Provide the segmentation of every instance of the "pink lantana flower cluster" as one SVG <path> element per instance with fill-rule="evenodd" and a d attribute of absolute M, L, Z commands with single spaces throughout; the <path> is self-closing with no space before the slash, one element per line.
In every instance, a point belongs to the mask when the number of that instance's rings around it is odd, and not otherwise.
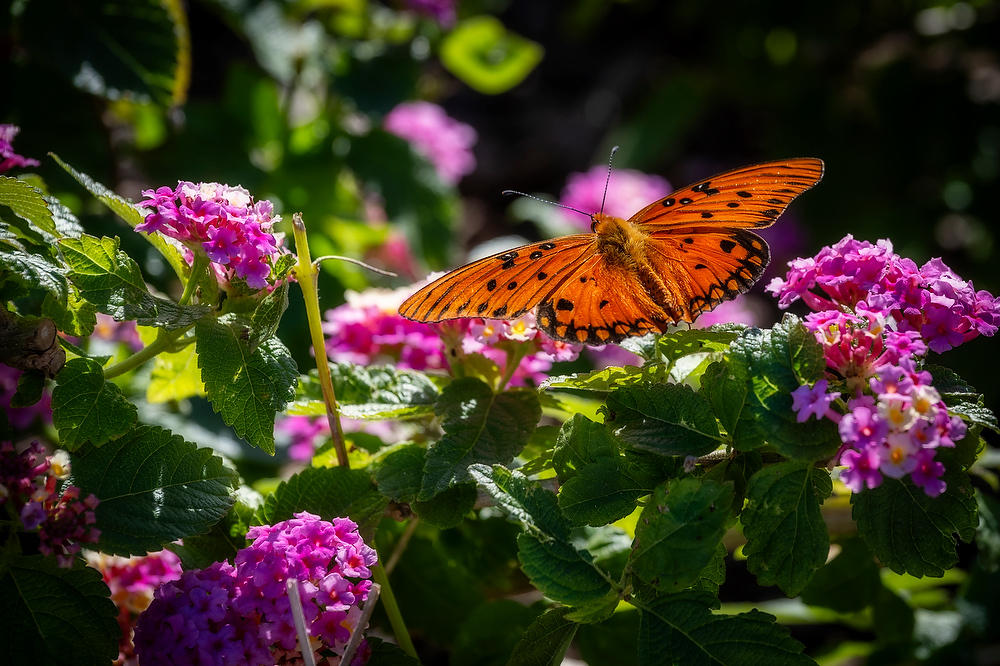
<path fill-rule="evenodd" d="M 369 597 L 371 569 L 378 556 L 360 537 L 356 524 L 345 517 L 327 521 L 303 511 L 291 519 L 269 526 L 251 527 L 246 536 L 252 543 L 237 553 L 234 566 L 223 561 L 204 569 L 185 572 L 179 580 L 161 585 L 148 609 L 140 617 L 135 633 L 136 648 L 141 664 L 276 664 L 301 659 L 285 580 L 296 578 L 313 650 L 332 657 L 340 656 L 353 631 L 359 630 L 360 604 Z M 355 658 L 354 664 L 363 663 L 363 658 Z"/>
<path fill-rule="evenodd" d="M 281 219 L 273 214 L 273 204 L 266 200 L 254 202 L 247 189 L 216 183 L 193 183 L 180 180 L 176 188 L 163 187 L 142 191 L 146 198 L 138 205 L 154 208 L 135 230 L 150 233 L 159 232 L 180 242 L 192 254 L 187 258 L 190 263 L 196 253 L 207 255 L 221 280 L 243 279 L 252 290 L 267 287 L 274 258 L 284 252 L 271 227 Z"/>
<path fill-rule="evenodd" d="M 885 476 L 900 478 L 906 476 L 930 496 L 939 496 L 945 489 L 943 464 L 935 459 L 938 448 L 951 447 L 967 433 L 962 419 L 950 415 L 928 372 L 919 368 L 929 350 L 941 353 L 981 334 L 993 336 L 1000 321 L 1000 300 L 959 278 L 938 258 L 920 266 L 896 254 L 886 239 L 873 244 L 847 236 L 834 246 L 823 248 L 817 257 L 793 260 L 786 278 L 775 278 L 768 287 L 783 308 L 800 299 L 814 310 L 803 322 L 823 347 L 829 377 L 845 388 L 846 413 L 833 407 L 842 404 L 840 391 L 830 391 L 828 379 L 793 391 L 793 406 L 801 422 L 812 416 L 837 421 L 842 446 L 838 456 L 842 480 L 854 492 L 879 486 Z"/>
<path fill-rule="evenodd" d="M 12 144 L 16 136 L 19 132 L 20 128 L 12 124 L 0 124 L 0 173 L 3 173 L 13 168 L 17 167 L 38 166 L 39 162 L 35 159 L 23 157 L 15 152 Z"/>
<path fill-rule="evenodd" d="M 40 444 L 35 441 L 19 453 L 11 442 L 0 443 L 0 505 L 5 506 L 8 518 L 26 532 L 36 533 L 38 540 L 38 551 L 45 555 L 56 557 L 60 567 L 70 568 L 82 544 L 96 542 L 101 532 L 92 526 L 96 523 L 95 508 L 99 501 L 93 494 L 81 499 L 79 488 L 69 485 L 60 491 L 57 487 L 59 479 L 68 476 L 68 456 L 63 452 L 47 458 Z"/>
<path fill-rule="evenodd" d="M 421 284 L 394 290 L 370 289 L 363 292 L 347 292 L 345 304 L 326 312 L 324 327 L 327 351 L 332 361 L 344 361 L 362 365 L 393 363 L 397 368 L 419 370 L 443 370 L 449 367 L 449 346 L 441 337 L 458 342 L 450 348 L 456 353 L 480 353 L 505 370 L 509 351 L 496 343 L 507 341 L 532 345 L 511 374 L 510 384 L 514 386 L 536 385 L 543 381 L 553 362 L 572 360 L 579 355 L 581 347 L 550 339 L 536 329 L 533 313 L 514 321 L 475 319 L 461 319 L 438 325 L 410 321 L 398 314 L 398 306 Z"/>
<path fill-rule="evenodd" d="M 417 13 L 427 16 L 431 18 L 444 27 L 450 27 L 454 25 L 456 18 L 456 0 L 406 0 L 406 6 Z"/>
<path fill-rule="evenodd" d="M 133 633 L 139 614 L 146 610 L 152 601 L 155 590 L 164 583 L 178 580 L 183 572 L 179 557 L 168 549 L 141 556 L 123 557 L 88 551 L 84 553 L 88 565 L 100 571 L 111 592 L 111 598 L 119 610 L 118 621 L 120 630 L 118 666 L 134 666 L 137 662 L 133 641 Z"/>
<path fill-rule="evenodd" d="M 607 166 L 595 166 L 585 172 L 571 174 L 562 191 L 559 202 L 563 205 L 575 208 L 588 214 L 600 212 L 603 198 L 605 213 L 626 219 L 649 204 L 668 195 L 672 190 L 669 182 L 661 177 L 629 169 L 613 170 L 609 183 Z M 575 224 L 589 230 L 592 219 L 564 210 L 564 215 Z M 605 187 L 608 183 L 605 200 Z"/>
<path fill-rule="evenodd" d="M 435 168 L 441 181 L 452 186 L 475 169 L 476 163 L 472 150 L 478 136 L 473 128 L 447 115 L 442 107 L 426 101 L 413 101 L 399 104 L 386 115 L 383 124 L 385 130 L 408 141 L 414 150 L 428 160 Z M 430 9 L 430 5 L 443 3 L 417 3 Z"/>

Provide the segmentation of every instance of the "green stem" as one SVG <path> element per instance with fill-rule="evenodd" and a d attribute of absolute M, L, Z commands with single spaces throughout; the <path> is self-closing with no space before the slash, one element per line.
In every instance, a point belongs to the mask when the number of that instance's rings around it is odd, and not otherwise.
<path fill-rule="evenodd" d="M 293 229 L 298 262 L 295 273 L 306 307 L 309 331 L 315 356 L 318 373 L 332 439 L 340 467 L 349 468 L 349 462 L 334 389 L 332 382 L 322 329 L 322 321 L 320 312 L 316 277 L 318 270 L 311 260 L 306 231 L 300 212 L 293 215 Z"/>
<path fill-rule="evenodd" d="M 381 586 L 381 600 L 392 627 L 397 643 L 402 650 L 415 659 L 420 660 L 411 640 L 386 574 L 381 564 L 376 564 L 372 569 L 373 580 Z"/>
<path fill-rule="evenodd" d="M 500 381 L 498 390 L 502 391 L 506 387 L 520 363 L 527 354 L 529 350 L 529 344 L 525 343 L 513 343 L 507 346 L 507 356 L 505 362 L 505 366 L 504 373 Z"/>
<path fill-rule="evenodd" d="M 199 254 L 195 254 L 188 279 L 183 292 L 178 302 L 181 305 L 186 305 L 192 297 L 202 277 L 208 268 L 209 262 L 207 257 Z"/>
<path fill-rule="evenodd" d="M 169 350 L 177 339 L 193 327 L 193 325 L 185 328 L 169 332 L 161 330 L 154 341 L 137 352 L 119 362 L 104 369 L 105 379 L 110 379 L 128 372 L 161 353 Z"/>

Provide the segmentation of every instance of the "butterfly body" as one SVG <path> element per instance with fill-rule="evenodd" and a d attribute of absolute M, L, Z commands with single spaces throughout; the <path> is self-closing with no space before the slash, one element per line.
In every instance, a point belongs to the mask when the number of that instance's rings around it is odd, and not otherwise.
<path fill-rule="evenodd" d="M 824 165 L 816 158 L 798 158 L 743 167 L 702 181 L 652 203 L 627 220 L 598 212 L 592 215 L 592 233 L 566 236 L 509 250 L 461 267 L 417 291 L 400 306 L 401 315 L 424 323 L 464 317 L 515 319 L 535 309 L 538 327 L 552 337 L 567 342 L 600 345 L 651 332 L 664 332 L 679 321 L 693 321 L 698 315 L 748 290 L 764 271 L 770 258 L 766 241 L 749 229 L 770 226 L 796 196 L 811 187 L 821 179 Z"/>

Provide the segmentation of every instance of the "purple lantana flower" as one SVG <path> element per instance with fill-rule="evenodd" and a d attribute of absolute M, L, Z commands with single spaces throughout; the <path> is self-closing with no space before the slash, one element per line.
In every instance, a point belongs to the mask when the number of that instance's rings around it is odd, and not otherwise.
<path fill-rule="evenodd" d="M 475 169 L 476 162 L 472 150 L 478 136 L 473 128 L 448 116 L 442 107 L 425 101 L 414 101 L 399 104 L 387 114 L 384 120 L 385 130 L 408 141 L 416 152 L 424 156 L 434 166 L 442 182 L 453 185 Z"/>
<path fill-rule="evenodd" d="M 38 166 L 39 162 L 35 159 L 23 157 L 15 152 L 12 144 L 16 136 L 20 130 L 16 125 L 8 124 L 0 124 L 0 173 L 3 173 L 13 168 L 17 167 Z"/>
<path fill-rule="evenodd" d="M 792 392 L 793 404 L 793 409 L 796 413 L 798 422 L 805 422 L 810 415 L 815 416 L 818 421 L 826 416 L 832 402 L 840 396 L 839 392 L 827 392 L 829 381 L 821 378 L 812 388 L 805 384 Z"/>

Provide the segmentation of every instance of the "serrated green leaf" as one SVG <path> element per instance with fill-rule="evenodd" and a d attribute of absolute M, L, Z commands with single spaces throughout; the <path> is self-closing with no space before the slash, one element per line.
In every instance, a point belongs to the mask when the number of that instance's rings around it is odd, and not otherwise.
<path fill-rule="evenodd" d="M 79 183 L 132 228 L 144 222 L 145 215 L 152 211 L 139 207 L 128 199 L 120 196 L 83 173 L 78 171 L 61 159 L 58 155 L 50 153 L 52 158 Z M 155 234 L 141 234 L 152 246 L 158 250 L 181 280 L 187 280 L 188 267 L 179 250 L 165 240 L 163 236 Z"/>
<path fill-rule="evenodd" d="M 118 613 L 99 571 L 76 562 L 72 569 L 58 567 L 54 558 L 38 555 L 15 557 L 0 568 L 0 597 L 5 601 L 0 607 L 0 649 L 5 664 L 85 664 L 106 665 L 117 656 L 120 631 L 116 620 Z"/>
<path fill-rule="evenodd" d="M 611 461 L 603 461 L 586 465 L 560 487 L 558 498 L 559 506 L 568 520 L 577 525 L 587 524 L 595 527 L 608 524 L 631 514 L 635 509 L 638 498 L 649 491 L 622 471 L 617 462 Z"/>
<path fill-rule="evenodd" d="M 947 469 L 942 479 L 947 485 L 947 491 L 933 499 L 908 479 L 902 480 L 884 478 L 881 485 L 852 495 L 853 516 L 858 525 L 858 530 L 865 542 L 883 565 L 898 573 L 906 573 L 917 577 L 924 576 L 939 577 L 958 562 L 955 535 L 966 543 L 972 540 L 978 523 L 976 500 L 967 474 L 960 470 Z"/>
<path fill-rule="evenodd" d="M 126 555 L 139 554 L 161 549 L 164 545 L 181 538 L 204 533 L 225 515 L 232 505 L 231 489 L 236 486 L 237 474 L 209 449 L 201 448 L 157 426 L 139 425 L 124 436 L 100 448 L 85 447 L 71 455 L 71 484 L 80 487 L 83 496 L 93 493 L 100 501 L 96 509 L 97 527 L 101 530 L 99 548 L 104 552 Z"/>
<path fill-rule="evenodd" d="M 572 418 L 564 422 L 560 429 L 552 456 L 552 464 L 561 482 L 565 482 L 586 465 L 602 460 L 616 460 L 620 454 L 620 445 L 608 431 L 604 424 L 593 421 L 581 414 L 574 414 Z"/>
<path fill-rule="evenodd" d="M 721 442 L 718 426 L 707 400 L 694 392 L 689 387 L 675 384 L 665 384 L 654 386 L 637 386 L 619 389 L 609 395 L 606 408 L 606 423 L 611 431 L 633 448 L 669 456 L 699 456 L 717 448 Z"/>
<path fill-rule="evenodd" d="M 701 378 L 701 394 L 707 398 L 715 415 L 727 433 L 735 440 L 741 418 L 745 419 L 746 401 L 749 390 L 747 378 L 743 374 L 736 371 L 726 361 L 717 361 L 708 366 Z M 746 450 L 760 445 L 759 441 L 748 442 L 745 440 L 734 444 L 738 450 Z"/>
<path fill-rule="evenodd" d="M 420 662 L 416 659 L 407 654 L 398 646 L 369 635 L 365 639 L 371 650 L 371 655 L 368 661 L 372 666 L 420 666 Z"/>
<path fill-rule="evenodd" d="M 566 651 L 575 635 L 578 624 L 567 619 L 570 609 L 565 607 L 556 607 L 548 610 L 538 617 L 524 632 L 507 662 L 507 666 L 560 666 Z"/>
<path fill-rule="evenodd" d="M 100 310 L 120 321 L 136 320 L 139 325 L 154 326 L 171 330 L 188 327 L 211 312 L 208 306 L 180 305 L 166 299 L 156 297 L 149 293 L 138 264 L 119 248 L 119 238 L 99 238 L 87 235 L 77 238 L 68 238 L 60 241 L 64 257 L 70 268 L 69 276 L 84 298 L 94 304 Z"/>
<path fill-rule="evenodd" d="M 294 361 L 285 347 L 276 336 L 264 341 L 251 351 L 237 329 L 229 325 L 231 318 L 223 317 L 218 320 L 204 319 L 196 325 L 198 363 L 208 399 L 213 407 L 241 438 L 272 455 L 275 451 L 274 430 L 275 415 L 293 398 L 298 376 Z"/>
<path fill-rule="evenodd" d="M 348 418 L 371 420 L 416 418 L 433 414 L 435 403 L 440 393 L 435 384 L 423 373 L 386 366 L 366 367 L 349 363 L 330 363 L 330 370 L 338 405 L 342 415 Z M 288 414 L 317 416 L 325 415 L 326 411 L 316 371 L 311 369 L 307 379 L 300 382 L 295 402 L 288 409 Z"/>
<path fill-rule="evenodd" d="M 841 544 L 841 551 L 835 558 L 818 570 L 809 583 L 802 591 L 801 598 L 806 604 L 828 608 L 843 613 L 861 610 L 874 602 L 882 585 L 878 568 L 869 550 L 860 539 L 851 539 Z"/>
<path fill-rule="evenodd" d="M 252 328 L 256 341 L 266 339 L 276 334 L 282 316 L 288 306 L 288 295 L 289 287 L 287 282 L 277 284 L 272 291 L 263 296 L 260 302 L 254 310 L 251 319 Z"/>
<path fill-rule="evenodd" d="M 9 406 L 15 408 L 27 407 L 36 404 L 42 397 L 46 382 L 46 377 L 42 372 L 30 370 L 26 370 L 17 378 L 17 385 L 14 394 L 10 397 Z"/>
<path fill-rule="evenodd" d="M 69 287 L 63 269 L 45 257 L 16 249 L 0 249 L 0 283 L 9 279 L 20 285 L 27 290 L 41 289 L 56 300 L 57 304 L 64 304 L 67 300 Z"/>
<path fill-rule="evenodd" d="M 738 336 L 739 332 L 746 327 L 738 325 L 726 325 L 703 329 L 679 329 L 657 337 L 655 343 L 654 351 L 655 357 L 671 364 L 684 357 L 694 354 L 700 354 L 725 351 Z"/>
<path fill-rule="evenodd" d="M 499 20 L 491 16 L 483 15 L 462 20 L 442 41 L 439 54 L 444 67 L 472 88 L 484 94 L 498 94 L 506 91 L 520 83 L 540 61 L 544 52 L 540 45 L 508 31 Z"/>
<path fill-rule="evenodd" d="M 989 429 L 1000 434 L 1000 423 L 998 423 L 997 416 L 987 407 L 980 403 L 961 401 L 948 406 L 949 413 L 957 415 L 969 424 L 976 425 Z"/>
<path fill-rule="evenodd" d="M 412 509 L 421 519 L 429 524 L 442 529 L 454 527 L 460 524 L 468 513 L 473 510 L 478 494 L 476 482 L 459 483 L 438 494 L 428 501 L 416 501 L 411 504 Z"/>
<path fill-rule="evenodd" d="M 117 386 L 105 380 L 102 366 L 94 360 L 86 358 L 77 358 L 67 362 L 56 378 L 57 385 L 53 391 L 52 405 L 53 413 L 53 424 L 59 432 L 60 445 L 68 450 L 73 451 L 87 442 L 99 447 L 129 431 L 137 420 L 137 408 L 128 401 Z"/>
<path fill-rule="evenodd" d="M 26 237 L 37 243 L 49 244 L 61 236 L 53 219 L 52 214 L 41 190 L 24 181 L 6 176 L 0 176 L 0 204 L 9 207 L 18 218 L 10 223 Z"/>
<path fill-rule="evenodd" d="M 682 478 L 657 487 L 651 500 L 641 514 L 637 525 L 632 554 L 629 565 L 639 578 L 662 591 L 677 591 L 691 585 L 710 562 L 731 520 L 732 486 L 708 480 Z"/>
<path fill-rule="evenodd" d="M 789 636 L 788 629 L 775 623 L 775 617 L 756 610 L 736 615 L 720 615 L 711 613 L 711 608 L 718 603 L 706 593 L 683 592 L 661 598 L 641 608 L 638 642 L 639 662 L 640 666 L 655 666 L 671 664 L 700 665 L 755 665 L 765 663 L 775 666 L 815 664 L 812 660 L 802 653 L 803 646 Z"/>
<path fill-rule="evenodd" d="M 500 465 L 491 466 L 479 464 L 469 466 L 470 476 L 490 495 L 499 507 L 520 523 L 528 532 L 541 538 L 568 541 L 570 534 L 570 525 L 558 508 L 556 495 L 540 487 L 537 483 L 530 481 L 520 472 L 509 470 Z"/>
<path fill-rule="evenodd" d="M 418 499 L 425 501 L 456 483 L 468 480 L 468 466 L 478 463 L 509 463 L 525 445 L 541 417 L 541 409 L 536 392 L 524 389 L 516 389 L 495 394 L 489 386 L 477 379 L 463 378 L 454 381 L 445 388 L 435 406 L 435 412 L 441 420 L 444 436 L 428 448 L 422 486 Z"/>
<path fill-rule="evenodd" d="M 247 545 L 246 533 L 251 525 L 255 514 L 263 504 L 263 496 L 247 486 L 240 486 L 231 494 L 235 501 L 228 513 L 219 521 L 214 524 L 207 533 L 184 537 L 183 542 L 170 544 L 166 547 L 179 556 L 185 570 L 206 568 L 215 562 L 226 560 L 233 561 L 238 551 Z"/>
<path fill-rule="evenodd" d="M 375 479 L 379 492 L 397 502 L 409 503 L 414 501 L 420 489 L 421 482 L 425 460 L 425 448 L 416 444 L 407 444 L 391 452 L 381 461 L 376 470 Z"/>
<path fill-rule="evenodd" d="M 811 384 L 822 376 L 825 366 L 823 352 L 812 333 L 805 328 L 796 317 L 786 314 L 782 321 L 769 330 L 749 329 L 732 343 L 727 357 L 731 372 L 748 379 L 747 416 L 737 423 L 734 443 L 747 442 L 754 445 L 763 437 L 782 454 L 791 459 L 812 461 L 830 458 L 841 444 L 835 424 L 827 420 L 819 421 L 811 419 L 799 424 L 793 411 L 791 393 L 805 382 Z M 742 433 L 743 424 L 749 429 Z M 750 448 L 741 444 L 743 450 Z"/>
<path fill-rule="evenodd" d="M 976 497 L 978 506 L 979 522 L 977 529 L 976 543 L 978 547 L 978 560 L 983 570 L 990 572 L 995 572 L 1000 569 L 1000 502 L 994 497 L 976 489 Z"/>
<path fill-rule="evenodd" d="M 358 524 L 363 534 L 370 534 L 381 518 L 388 504 L 388 499 L 378 492 L 368 473 L 362 470 L 352 470 L 341 467 L 329 468 L 310 467 L 281 483 L 276 491 L 267 497 L 264 504 L 255 517 L 256 524 L 271 524 L 292 518 L 294 513 L 305 511 L 318 515 L 327 521 L 338 517 L 349 517 Z"/>
<path fill-rule="evenodd" d="M 607 392 L 622 387 L 646 383 L 665 383 L 669 377 L 668 366 L 663 363 L 652 363 L 641 367 L 636 366 L 610 367 L 588 372 L 550 377 L 543 381 L 540 387 L 541 390 L 564 388 L 602 392 Z"/>
<path fill-rule="evenodd" d="M 48 293 L 42 303 L 41 316 L 51 318 L 59 331 L 70 335 L 82 337 L 91 335 L 96 325 L 96 307 L 81 297 L 78 290 L 72 283 L 66 282 L 68 289 L 67 298 L 63 303 L 55 294 Z"/>
<path fill-rule="evenodd" d="M 54 197 L 49 195 L 44 195 L 43 198 L 51 213 L 53 222 L 55 227 L 55 236 L 58 238 L 68 237 L 75 238 L 80 236 L 84 233 L 83 228 L 75 214 L 65 205 L 60 201 Z"/>
<path fill-rule="evenodd" d="M 950 368 L 926 363 L 922 369 L 931 373 L 933 386 L 941 396 L 944 402 L 949 405 L 964 401 L 976 403 L 981 396 L 977 390 Z"/>
<path fill-rule="evenodd" d="M 198 363 L 196 348 L 195 344 L 190 344 L 177 352 L 163 352 L 154 359 L 146 392 L 146 400 L 151 404 L 182 400 L 196 396 L 204 396 L 205 392 Z"/>
<path fill-rule="evenodd" d="M 777 585 L 790 597 L 797 595 L 808 583 L 814 572 L 825 564 L 829 551 L 829 533 L 820 510 L 821 502 L 832 493 L 832 482 L 828 472 L 805 463 L 790 461 L 766 467 L 751 477 L 747 491 L 747 504 L 740 517 L 747 540 L 743 553 L 748 557 L 748 569 L 755 575 L 761 585 Z"/>
<path fill-rule="evenodd" d="M 618 596 L 605 575 L 594 565 L 586 554 L 561 541 L 540 539 L 528 533 L 518 535 L 518 557 L 522 569 L 534 586 L 546 596 L 556 601 L 575 607 L 573 618 L 581 622 L 596 622 L 608 617 L 618 604 Z"/>
<path fill-rule="evenodd" d="M 720 542 L 717 547 L 713 557 L 700 573 L 692 589 L 696 591 L 702 591 L 710 593 L 714 596 L 718 596 L 719 589 L 726 579 L 726 558 L 728 552 L 724 544 Z"/>

